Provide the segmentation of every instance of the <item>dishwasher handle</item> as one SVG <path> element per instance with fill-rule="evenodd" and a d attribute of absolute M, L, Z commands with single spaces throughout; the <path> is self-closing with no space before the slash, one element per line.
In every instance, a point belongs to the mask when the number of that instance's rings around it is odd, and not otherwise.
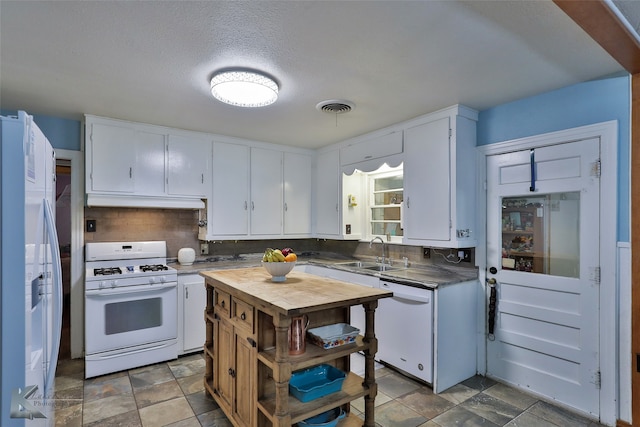
<path fill-rule="evenodd" d="M 410 294 L 397 291 L 395 287 L 392 287 L 388 284 L 384 282 L 381 282 L 380 285 L 383 288 L 389 290 L 393 292 L 393 298 L 402 299 L 409 301 L 415 302 L 419 302 L 427 304 L 431 303 L 431 295 L 427 294 L 428 295 L 422 295 Z M 429 290 L 424 292 L 430 292 Z"/>

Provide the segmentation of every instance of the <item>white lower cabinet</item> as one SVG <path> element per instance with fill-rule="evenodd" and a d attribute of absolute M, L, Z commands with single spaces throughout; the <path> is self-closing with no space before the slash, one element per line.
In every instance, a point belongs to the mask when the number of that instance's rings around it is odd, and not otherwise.
<path fill-rule="evenodd" d="M 184 354 L 203 350 L 206 334 L 204 318 L 204 313 L 206 306 L 206 292 L 203 277 L 197 274 L 188 274 L 184 275 L 178 275 L 178 284 L 180 294 L 178 312 L 178 350 L 179 354 Z"/>

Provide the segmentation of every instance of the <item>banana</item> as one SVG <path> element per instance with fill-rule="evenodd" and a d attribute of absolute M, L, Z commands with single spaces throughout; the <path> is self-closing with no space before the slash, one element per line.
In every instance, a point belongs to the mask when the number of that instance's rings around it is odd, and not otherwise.
<path fill-rule="evenodd" d="M 267 248 L 263 256 L 263 261 L 268 262 L 272 262 L 274 261 L 273 256 L 273 252 L 275 251 L 271 248 Z"/>
<path fill-rule="evenodd" d="M 274 261 L 279 262 L 283 262 L 285 261 L 285 257 L 279 249 L 275 249 L 272 253 L 272 254 Z"/>

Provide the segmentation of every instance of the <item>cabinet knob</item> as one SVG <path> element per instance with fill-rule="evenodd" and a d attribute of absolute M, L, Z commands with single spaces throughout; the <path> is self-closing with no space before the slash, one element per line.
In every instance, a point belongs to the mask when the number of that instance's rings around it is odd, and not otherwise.
<path fill-rule="evenodd" d="M 228 373 L 231 377 L 235 378 L 235 371 L 231 368 L 229 368 Z"/>
<path fill-rule="evenodd" d="M 240 317 L 240 319 L 244 321 L 245 319 L 246 321 L 246 314 L 247 313 L 243 312 Z"/>
<path fill-rule="evenodd" d="M 221 307 L 224 308 L 225 306 L 225 302 L 223 299 L 220 303 Z"/>

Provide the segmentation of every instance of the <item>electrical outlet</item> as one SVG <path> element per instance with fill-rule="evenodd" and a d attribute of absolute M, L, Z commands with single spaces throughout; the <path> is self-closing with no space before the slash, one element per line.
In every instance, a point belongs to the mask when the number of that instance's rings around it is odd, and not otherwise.
<path fill-rule="evenodd" d="M 471 262 L 471 249 L 459 249 L 458 252 L 458 257 L 461 261 L 462 262 Z"/>
<path fill-rule="evenodd" d="M 96 232 L 96 220 L 86 220 L 86 232 Z"/>
<path fill-rule="evenodd" d="M 346 234 L 351 234 L 351 224 L 346 224 L 345 230 Z"/>
<path fill-rule="evenodd" d="M 426 247 L 423 247 L 423 258 L 427 259 L 430 258 L 430 248 Z"/>
<path fill-rule="evenodd" d="M 207 243 L 201 243 L 200 246 L 200 254 L 203 255 L 208 255 L 209 253 L 209 244 Z"/>

